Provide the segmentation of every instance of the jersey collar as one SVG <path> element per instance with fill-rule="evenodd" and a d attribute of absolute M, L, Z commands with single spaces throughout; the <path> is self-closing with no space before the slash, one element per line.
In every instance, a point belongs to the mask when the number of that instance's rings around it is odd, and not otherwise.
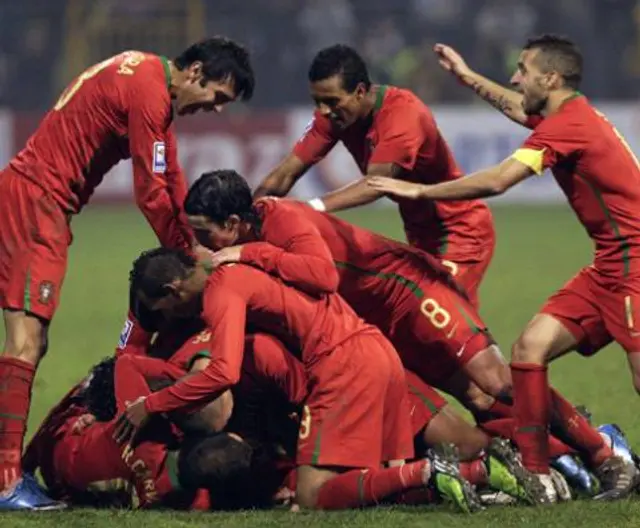
<path fill-rule="evenodd" d="M 387 85 L 379 85 L 377 89 L 373 112 L 374 114 L 378 112 L 381 108 L 384 101 L 385 94 L 388 87 Z"/>
<path fill-rule="evenodd" d="M 162 63 L 165 75 L 165 79 L 167 86 L 168 89 L 172 88 L 171 87 L 171 71 L 169 62 L 168 58 L 164 56 L 160 56 L 161 63 Z"/>

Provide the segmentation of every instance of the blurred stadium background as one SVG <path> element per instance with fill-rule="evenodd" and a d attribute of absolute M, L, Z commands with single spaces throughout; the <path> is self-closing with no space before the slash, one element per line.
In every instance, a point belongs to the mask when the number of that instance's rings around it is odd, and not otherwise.
<path fill-rule="evenodd" d="M 12 154 L 21 147 L 64 86 L 87 66 L 122 50 L 136 48 L 171 56 L 204 35 L 223 34 L 242 41 L 251 49 L 257 74 L 257 95 L 252 103 L 231 105 L 223 114 L 182 119 L 178 121 L 180 158 L 189 180 L 212 168 L 236 168 L 254 185 L 286 154 L 308 123 L 312 109 L 307 95 L 306 70 L 317 49 L 338 42 L 350 43 L 360 50 L 368 61 L 374 81 L 412 88 L 427 102 L 465 171 L 488 167 L 509 155 L 527 133 L 487 107 L 440 70 L 430 50 L 434 42 L 442 41 L 457 47 L 472 67 L 503 83 L 508 81 L 522 41 L 530 34 L 553 31 L 571 36 L 583 47 L 587 65 L 583 90 L 612 120 L 640 155 L 640 1 L 634 0 L 11 0 L 0 0 L 0 164 L 4 166 Z M 138 252 L 154 244 L 152 233 L 133 206 L 130 166 L 122 162 L 106 179 L 86 212 L 73 222 L 75 238 L 60 311 L 52 328 L 51 349 L 38 377 L 30 431 L 47 409 L 98 359 L 113 352 L 126 310 L 127 273 Z M 562 200 L 551 177 L 533 178 L 495 202 L 499 247 L 482 292 L 483 314 L 508 356 L 510 343 L 545 298 L 590 259 L 589 242 L 567 208 L 554 205 Z M 618 421 L 640 442 L 640 426 L 627 398 L 634 398 L 622 352 L 614 347 L 588 363 L 578 358 L 563 360 L 551 377 L 570 398 L 591 405 L 598 418 Z M 296 196 L 310 197 L 354 178 L 358 171 L 344 150 L 338 149 L 295 188 Z M 349 218 L 374 230 L 401 237 L 396 211 L 370 209 L 347 214 Z M 616 401 L 610 400 L 611 386 L 600 381 L 616 379 Z"/>

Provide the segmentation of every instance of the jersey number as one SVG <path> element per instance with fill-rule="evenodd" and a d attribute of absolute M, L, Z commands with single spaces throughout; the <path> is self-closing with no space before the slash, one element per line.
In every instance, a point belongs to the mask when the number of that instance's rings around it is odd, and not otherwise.
<path fill-rule="evenodd" d="M 435 328 L 441 329 L 447 326 L 451 320 L 451 316 L 449 312 L 440 306 L 437 301 L 431 298 L 427 298 L 422 302 L 420 307 L 421 311 Z"/>
<path fill-rule="evenodd" d="M 611 126 L 614 133 L 618 138 L 631 157 L 638 168 L 640 168 L 640 163 L 638 159 L 628 143 L 624 137 L 612 123 L 608 119 L 604 114 L 597 110 L 596 109 L 596 114 L 609 124 Z"/>
<path fill-rule="evenodd" d="M 93 66 L 84 71 L 62 94 L 54 106 L 54 110 L 58 111 L 62 109 L 71 99 L 82 86 L 84 82 L 90 79 L 115 62 L 121 55 L 112 57 Z M 117 73 L 123 75 L 132 75 L 134 72 L 133 68 L 139 65 L 144 59 L 144 54 L 133 52 L 125 52 L 123 61 Z"/>

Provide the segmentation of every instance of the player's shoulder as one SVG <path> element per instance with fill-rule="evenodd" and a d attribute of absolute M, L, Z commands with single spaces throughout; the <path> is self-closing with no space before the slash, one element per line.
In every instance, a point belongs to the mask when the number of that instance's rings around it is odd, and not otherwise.
<path fill-rule="evenodd" d="M 426 121 L 433 122 L 433 117 L 428 107 L 410 90 L 393 86 L 381 86 L 377 90 L 384 90 L 383 96 L 383 100 L 377 104 L 378 108 L 375 114 L 374 122 L 380 129 L 387 126 L 400 127 L 413 127 L 418 123 L 423 123 Z"/>

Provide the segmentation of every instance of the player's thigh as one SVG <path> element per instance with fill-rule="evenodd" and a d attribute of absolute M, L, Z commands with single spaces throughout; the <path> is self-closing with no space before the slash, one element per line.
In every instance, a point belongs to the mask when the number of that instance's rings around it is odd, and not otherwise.
<path fill-rule="evenodd" d="M 462 367 L 468 378 L 483 392 L 497 398 L 505 395 L 509 393 L 511 389 L 511 372 L 508 364 L 497 345 L 487 339 L 487 335 L 475 335 L 467 344 L 465 348 L 469 350 L 469 359 Z"/>
<path fill-rule="evenodd" d="M 51 320 L 58 304 L 60 290 L 66 270 L 67 252 L 71 239 L 68 218 L 51 197 L 35 185 L 22 181 L 13 174 L 0 176 L 0 193 L 3 197 L 3 203 L 0 209 L 0 307 L 30 313 L 46 321 Z"/>
<path fill-rule="evenodd" d="M 386 351 L 382 351 L 363 333 L 353 337 L 321 358 L 308 370 L 310 391 L 304 406 L 298 435 L 297 463 L 301 465 L 363 468 L 379 466 L 382 457 L 384 408 L 389 377 Z"/>
<path fill-rule="evenodd" d="M 416 374 L 409 370 L 405 369 L 406 385 L 406 389 L 409 405 L 409 410 L 411 418 L 412 430 L 414 437 L 421 434 L 447 404 L 446 399 L 442 396 L 432 387 L 426 383 Z"/>
<path fill-rule="evenodd" d="M 590 268 L 585 268 L 564 285 L 561 289 L 549 298 L 538 314 L 533 317 L 512 347 L 512 361 L 544 364 L 572 350 L 576 350 L 583 355 L 588 356 L 593 354 L 611 341 L 611 337 L 604 324 L 598 298 L 593 295 L 592 282 Z"/>

